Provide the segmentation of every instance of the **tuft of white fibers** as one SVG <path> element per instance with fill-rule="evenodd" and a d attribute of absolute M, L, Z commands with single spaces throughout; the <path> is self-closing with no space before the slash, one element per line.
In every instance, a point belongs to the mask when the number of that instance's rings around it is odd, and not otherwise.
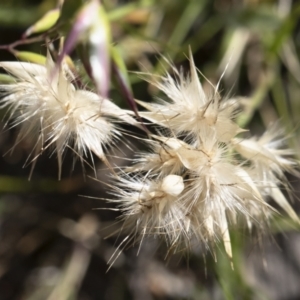
<path fill-rule="evenodd" d="M 110 201 L 118 204 L 118 209 L 122 214 L 123 225 L 120 230 L 127 234 L 120 247 L 137 242 L 141 244 L 145 236 L 159 236 L 165 240 L 171 252 L 189 250 L 192 245 L 202 243 L 213 253 L 217 242 L 222 241 L 228 256 L 232 258 L 230 228 L 244 226 L 251 230 L 254 226 L 262 230 L 267 226 L 271 217 L 278 212 L 270 204 L 269 199 L 275 200 L 295 222 L 299 223 L 299 219 L 280 188 L 291 189 L 285 176 L 286 172 L 298 175 L 296 169 L 298 165 L 292 158 L 293 152 L 286 147 L 282 132 L 277 125 L 272 127 L 259 138 L 242 139 L 241 134 L 245 130 L 240 128 L 235 121 L 239 104 L 237 99 L 221 99 L 216 87 L 213 95 L 208 96 L 202 88 L 192 56 L 190 54 L 190 75 L 185 77 L 182 73 L 175 71 L 175 79 L 168 74 L 159 81 L 152 82 L 167 96 L 167 100 L 159 100 L 159 103 L 146 103 L 138 101 L 148 111 L 140 112 L 140 115 L 161 127 L 164 134 L 152 135 L 148 141 L 150 151 L 139 155 L 133 159 L 133 164 L 122 172 L 114 179 L 113 192 L 115 199 Z"/>
<path fill-rule="evenodd" d="M 179 72 L 175 69 L 173 69 L 176 77 L 174 78 L 169 74 L 159 80 L 153 79 L 152 83 L 167 96 L 167 100 L 159 99 L 159 103 L 149 103 L 137 101 L 140 105 L 148 110 L 144 112 L 140 112 L 141 116 L 156 124 L 161 125 L 177 135 L 185 136 L 191 139 L 197 143 L 201 142 L 203 136 L 199 136 L 199 132 L 207 132 L 207 138 L 212 135 L 222 142 L 227 142 L 237 134 L 243 131 L 233 120 L 236 113 L 236 106 L 231 101 L 223 101 L 215 87 L 211 95 L 205 94 L 197 75 L 197 71 L 192 56 L 190 56 L 190 76 L 184 76 L 183 72 Z"/>
<path fill-rule="evenodd" d="M 124 221 L 122 228 L 128 233 L 126 245 L 135 240 L 142 241 L 145 236 L 153 235 L 154 236 L 164 236 L 169 246 L 173 246 L 182 236 L 182 231 L 184 231 L 186 226 L 185 213 L 185 209 L 178 200 L 184 188 L 183 177 L 176 175 L 169 175 L 163 178 L 152 180 L 138 176 L 132 177 L 126 175 L 119 178 L 119 184 L 115 188 L 114 195 L 120 199 L 112 200 L 114 203 L 118 203 L 119 209 L 124 213 L 121 217 Z"/>
<path fill-rule="evenodd" d="M 106 146 L 112 144 L 113 140 L 121 136 L 120 130 L 115 125 L 116 121 L 136 124 L 136 121 L 123 110 L 107 99 L 102 98 L 98 95 L 90 91 L 77 89 L 72 83 L 72 74 L 65 63 L 58 71 L 54 72 L 55 66 L 49 53 L 45 66 L 31 63 L 17 62 L 1 62 L 0 66 L 15 78 L 15 83 L 0 85 L 3 96 L 0 102 L 2 108 L 8 107 L 9 121 L 11 121 L 11 127 L 20 126 L 20 132 L 16 144 L 23 139 L 28 139 L 32 141 L 34 148 L 29 158 L 32 162 L 32 170 L 39 155 L 47 148 L 52 148 L 57 154 L 59 169 L 59 178 L 61 177 L 62 159 L 65 148 L 71 148 L 82 160 L 83 155 L 88 155 L 91 151 L 107 164 L 104 150 Z"/>

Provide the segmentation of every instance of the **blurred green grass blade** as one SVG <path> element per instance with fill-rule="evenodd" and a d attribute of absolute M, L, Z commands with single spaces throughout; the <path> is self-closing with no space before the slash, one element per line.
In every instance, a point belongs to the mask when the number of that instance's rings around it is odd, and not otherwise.
<path fill-rule="evenodd" d="M 46 57 L 42 55 L 33 52 L 23 51 L 15 51 L 13 52 L 16 57 L 17 58 L 22 61 L 27 62 L 35 63 L 36 64 L 45 65 L 46 63 Z"/>
<path fill-rule="evenodd" d="M 278 214 L 274 216 L 271 221 L 270 228 L 273 234 L 285 232 L 294 231 L 299 231 L 300 229 L 299 223 L 295 222 L 293 219 L 288 216 L 283 216 Z M 299 217 L 300 219 L 300 216 L 298 216 Z"/>
<path fill-rule="evenodd" d="M 144 0 L 144 1 L 129 3 L 120 7 L 116 7 L 116 8 L 108 12 L 108 17 L 109 21 L 117 21 L 125 17 L 129 14 L 137 10 L 137 9 L 146 8 L 153 6 L 155 2 L 154 0 Z"/>
<path fill-rule="evenodd" d="M 29 26 L 34 22 L 40 17 L 42 16 L 42 12 L 37 8 L 33 8 L 29 9 L 26 7 L 5 7 L 0 5 L 0 25 L 3 26 L 10 26 L 19 27 L 23 30 L 24 28 Z"/>
<path fill-rule="evenodd" d="M 293 10 L 293 14 L 284 19 L 281 25 L 274 35 L 274 39 L 271 44 L 268 50 L 270 55 L 278 53 L 285 41 L 289 38 L 297 23 L 300 13 L 300 5 L 299 8 L 294 11 Z"/>
<path fill-rule="evenodd" d="M 187 5 L 181 16 L 178 21 L 167 43 L 169 49 L 167 55 L 169 60 L 173 60 L 178 51 L 182 50 L 182 44 L 184 40 L 187 36 L 194 23 L 199 16 L 200 12 L 202 11 L 206 4 L 206 0 L 200 1 L 191 0 Z M 165 59 L 161 58 L 156 65 L 155 70 L 159 74 L 163 71 L 166 64 Z"/>
<path fill-rule="evenodd" d="M 244 249 L 244 237 L 237 231 L 233 230 L 230 234 L 233 253 L 233 257 L 234 271 L 231 267 L 230 261 L 225 253 L 223 246 L 219 245 L 216 251 L 217 257 L 217 261 L 214 267 L 221 287 L 223 292 L 223 295 L 226 300 L 230 300 L 241 299 L 245 300 L 262 299 L 261 297 L 257 297 L 257 294 L 253 288 L 249 284 L 246 279 L 244 267 L 244 261 L 243 257 Z"/>
<path fill-rule="evenodd" d="M 46 179 L 34 180 L 30 181 L 26 178 L 10 176 L 0 176 L 0 193 L 25 193 L 37 191 L 46 193 L 51 192 L 65 193 L 73 191 L 79 189 L 83 184 L 81 179 L 64 179 L 60 181 L 55 180 L 51 179 Z"/>
<path fill-rule="evenodd" d="M 168 41 L 169 46 L 170 45 L 175 45 L 180 46 L 180 45 L 187 35 L 189 31 L 206 4 L 206 0 L 200 1 L 191 0 L 186 7 L 175 27 Z"/>
<path fill-rule="evenodd" d="M 284 90 L 283 83 L 281 77 L 277 76 L 274 81 L 274 83 L 270 91 L 274 101 L 277 111 L 281 117 L 284 122 L 285 127 L 288 129 L 292 129 L 291 118 L 292 113 L 289 108 L 287 96 Z"/>
<path fill-rule="evenodd" d="M 9 75 L 5 74 L 0 74 L 0 84 L 15 83 L 15 78 Z"/>
<path fill-rule="evenodd" d="M 240 64 L 243 54 L 251 36 L 251 32 L 247 28 L 243 27 L 236 27 L 231 33 L 230 31 L 230 36 L 227 43 L 227 48 L 222 58 L 218 68 L 218 74 L 222 74 L 226 68 L 226 72 L 224 74 L 224 79 L 230 78 L 235 70 L 240 68 Z"/>
<path fill-rule="evenodd" d="M 296 81 L 300 84 L 300 62 L 297 53 L 297 49 L 295 43 L 291 37 L 289 37 L 287 41 L 284 44 L 282 48 L 281 56 L 283 61 L 285 65 Z"/>
<path fill-rule="evenodd" d="M 218 32 L 224 27 L 225 19 L 217 15 L 217 16 L 213 15 L 205 22 L 203 24 L 196 34 L 187 39 L 187 40 L 184 47 L 191 46 L 191 48 L 194 52 L 199 49 L 210 39 Z"/>
<path fill-rule="evenodd" d="M 70 23 L 70 20 L 75 17 L 76 13 L 80 10 L 83 5 L 83 2 L 78 0 L 75 1 L 65 0 L 62 6 L 60 15 L 59 22 L 64 23 Z"/>
<path fill-rule="evenodd" d="M 275 77 L 277 76 L 276 68 L 272 67 L 266 72 L 265 76 L 261 81 L 259 85 L 256 89 L 253 94 L 250 98 L 249 100 L 250 102 L 243 113 L 239 115 L 238 119 L 237 117 L 237 122 L 240 127 L 243 128 L 251 121 L 254 114 L 256 110 L 260 107 L 272 85 L 274 84 Z"/>
<path fill-rule="evenodd" d="M 24 36 L 27 37 L 33 34 L 43 32 L 48 30 L 55 25 L 60 16 L 60 9 L 56 8 L 49 11 L 41 18 L 26 30 Z"/>

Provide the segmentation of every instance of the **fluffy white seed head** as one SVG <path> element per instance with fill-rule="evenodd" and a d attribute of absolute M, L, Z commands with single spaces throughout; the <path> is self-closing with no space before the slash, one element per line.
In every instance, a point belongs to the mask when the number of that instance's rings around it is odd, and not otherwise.
<path fill-rule="evenodd" d="M 131 167 L 127 168 L 127 171 L 132 172 L 147 172 L 150 177 L 154 175 L 155 178 L 168 176 L 166 175 L 171 174 L 181 174 L 184 167 L 179 155 L 179 149 L 184 148 L 190 149 L 189 145 L 182 141 L 176 138 L 167 138 L 163 136 L 152 135 L 152 139 L 147 141 L 151 149 L 151 152 L 142 153 L 138 155 L 137 159 L 135 159 L 135 164 Z"/>
<path fill-rule="evenodd" d="M 277 177 L 284 179 L 284 172 L 294 173 L 294 169 L 297 165 L 296 161 L 292 159 L 294 152 L 290 149 L 285 147 L 285 141 L 284 134 L 278 125 L 273 125 L 260 137 L 253 137 L 249 139 L 244 139 L 236 138 L 232 140 L 235 150 L 254 165 L 261 180 L 262 180 L 268 176 L 270 181 Z"/>
<path fill-rule="evenodd" d="M 141 116 L 156 124 L 160 125 L 168 129 L 172 132 L 178 135 L 185 136 L 198 143 L 200 143 L 211 136 L 215 136 L 221 142 L 227 142 L 242 130 L 239 127 L 233 120 L 235 114 L 236 106 L 232 102 L 221 99 L 216 89 L 209 96 L 205 93 L 198 78 L 192 55 L 190 55 L 190 76 L 186 76 L 174 69 L 175 79 L 169 73 L 159 81 L 154 79 L 153 84 L 167 96 L 166 100 L 160 99 L 158 103 L 147 103 L 140 101 L 137 102 L 149 111 L 141 112 Z M 206 136 L 202 136 L 205 131 Z M 199 135 L 200 131 L 203 134 Z"/>
<path fill-rule="evenodd" d="M 129 234 L 131 240 L 136 240 L 141 241 L 144 236 L 151 235 L 157 236 L 163 235 L 169 245 L 173 245 L 178 239 L 182 230 L 185 219 L 184 209 L 178 200 L 184 188 L 183 177 L 176 175 L 169 175 L 164 178 L 155 181 L 139 177 L 124 177 L 119 179 L 119 187 L 114 191 L 117 198 L 114 202 L 119 202 L 118 207 L 123 213 L 124 224 L 121 228 Z"/>
<path fill-rule="evenodd" d="M 160 81 L 153 82 L 169 98 L 158 103 L 147 103 L 138 101 L 147 111 L 139 113 L 145 118 L 164 129 L 164 134 L 154 136 L 148 141 L 151 151 L 140 155 L 134 159 L 134 165 L 127 169 L 132 177 L 116 179 L 121 187 L 116 193 L 127 231 L 131 228 L 129 236 L 159 235 L 167 241 L 171 251 L 189 249 L 192 243 L 204 243 L 213 253 L 216 242 L 223 241 L 228 257 L 232 256 L 230 237 L 230 227 L 245 225 L 251 230 L 254 225 L 262 229 L 276 211 L 269 204 L 269 199 L 275 200 L 296 223 L 300 221 L 281 190 L 280 185 L 288 186 L 284 173 L 288 172 L 297 174 L 294 170 L 297 164 L 291 157 L 292 151 L 284 146 L 284 140 L 278 134 L 278 128 L 271 129 L 259 138 L 244 139 L 237 135 L 244 131 L 235 123 L 236 109 L 239 105 L 237 99 L 222 100 L 215 87 L 212 95 L 207 95 L 202 88 L 192 57 L 190 57 L 190 76 L 185 76 L 175 70 L 176 80 L 168 74 Z M 126 194 L 121 188 L 126 186 Z M 152 203 L 147 207 L 145 203 Z"/>
<path fill-rule="evenodd" d="M 32 154 L 33 165 L 41 152 L 46 148 L 50 147 L 57 152 L 59 167 L 59 177 L 61 172 L 62 156 L 66 148 L 72 148 L 80 158 L 90 152 L 94 152 L 101 159 L 106 162 L 104 151 L 105 147 L 113 142 L 113 138 L 118 138 L 121 134 L 114 124 L 114 119 L 135 124 L 134 120 L 124 111 L 107 99 L 101 98 L 96 94 L 89 91 L 76 89 L 71 80 L 71 73 L 65 64 L 57 73 L 53 72 L 54 64 L 49 54 L 46 66 L 29 63 L 13 62 L 1 62 L 0 66 L 15 77 L 16 83 L 7 85 L 1 85 L 0 89 L 4 92 L 4 96 L 1 100 L 1 107 L 9 107 L 9 119 L 12 119 L 12 126 L 21 125 L 19 140 L 30 137 L 35 148 Z"/>

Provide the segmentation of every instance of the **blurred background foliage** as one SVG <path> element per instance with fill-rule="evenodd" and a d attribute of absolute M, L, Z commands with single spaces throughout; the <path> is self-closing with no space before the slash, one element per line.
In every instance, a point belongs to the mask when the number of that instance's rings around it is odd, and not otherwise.
<path fill-rule="evenodd" d="M 107 172 L 101 162 L 96 163 L 98 181 L 89 178 L 94 175 L 92 170 L 86 169 L 84 174 L 79 162 L 74 167 L 71 155 L 65 155 L 63 180 L 58 181 L 55 157 L 42 156 L 38 162 L 31 181 L 27 180 L 30 168 L 24 165 L 31 147 L 24 140 L 11 152 L 18 130 L 7 130 L 4 119 L 0 124 L 3 129 L 0 139 L 1 160 L 0 191 L 0 299 L 52 300 L 139 299 L 300 299 L 300 237 L 294 224 L 284 216 L 278 216 L 270 226 L 270 234 L 266 232 L 263 237 L 255 232 L 249 233 L 243 230 L 232 233 L 235 271 L 231 269 L 230 264 L 221 246 L 218 250 L 217 263 L 209 253 L 204 259 L 205 248 L 195 247 L 190 253 L 170 258 L 164 258 L 164 246 L 156 239 L 144 243 L 138 256 L 135 247 L 122 253 L 107 274 L 107 261 L 118 245 L 115 237 L 104 239 L 113 231 L 116 212 L 93 210 L 107 205 L 103 202 L 92 197 L 106 197 Z M 258 134 L 271 123 L 280 121 L 285 127 L 299 159 L 300 71 L 299 53 L 300 45 L 299 25 L 300 2 L 290 0 L 142 0 L 138 1 L 102 0 L 110 23 L 112 44 L 117 47 L 128 70 L 133 71 L 161 74 L 170 67 L 165 58 L 187 71 L 188 65 L 188 47 L 191 47 L 196 65 L 210 82 L 217 84 L 222 76 L 220 85 L 223 96 L 239 96 L 245 111 L 238 121 L 242 125 L 250 126 L 252 133 Z M 20 40 L 25 31 L 49 11 L 61 5 L 63 1 L 49 0 L 0 0 L 0 45 L 8 45 Z M 50 30 L 48 36 L 57 47 L 59 34 L 70 32 L 77 11 L 84 5 L 85 1 L 66 0 L 63 6 L 59 26 Z M 45 55 L 47 49 L 44 38 L 39 41 L 27 43 L 22 42 L 14 48 L 2 47 L 0 54 L 0 61 L 16 59 L 16 50 Z M 135 72 L 128 72 L 130 83 L 135 98 L 150 101 L 158 92 L 150 86 Z M 83 76 L 85 84 L 92 84 L 82 67 L 82 56 L 79 47 L 70 54 L 78 71 Z M 113 80 L 110 89 L 110 98 L 123 107 L 127 107 L 123 92 Z M 126 155 L 130 158 L 135 152 L 120 144 L 112 163 L 121 167 L 127 161 L 116 157 Z M 298 199 L 299 185 L 295 178 L 290 179 Z M 128 138 L 134 149 L 142 146 Z M 203 86 L 209 88 L 208 81 L 202 77 Z M 295 209 L 299 211 L 299 204 L 296 200 Z"/>

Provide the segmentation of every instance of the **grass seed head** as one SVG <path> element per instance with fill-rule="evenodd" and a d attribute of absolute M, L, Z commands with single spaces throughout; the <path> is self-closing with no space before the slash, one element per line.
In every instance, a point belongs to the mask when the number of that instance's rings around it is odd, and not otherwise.
<path fill-rule="evenodd" d="M 21 126 L 18 141 L 29 138 L 33 141 L 34 149 L 30 156 L 34 166 L 36 159 L 45 149 L 50 147 L 56 151 L 58 159 L 60 178 L 63 152 L 70 147 L 83 161 L 83 156 L 93 152 L 101 159 L 106 162 L 104 148 L 113 143 L 113 140 L 120 137 L 121 133 L 115 124 L 116 120 L 133 124 L 137 122 L 123 110 L 110 101 L 90 91 L 77 89 L 71 80 L 71 72 L 65 64 L 53 75 L 54 62 L 48 54 L 46 66 L 31 63 L 11 62 L 1 62 L 0 66 L 15 77 L 15 84 L 0 85 L 1 90 L 4 91 L 4 96 L 1 100 L 1 107 L 9 107 L 9 116 L 12 126 Z"/>

